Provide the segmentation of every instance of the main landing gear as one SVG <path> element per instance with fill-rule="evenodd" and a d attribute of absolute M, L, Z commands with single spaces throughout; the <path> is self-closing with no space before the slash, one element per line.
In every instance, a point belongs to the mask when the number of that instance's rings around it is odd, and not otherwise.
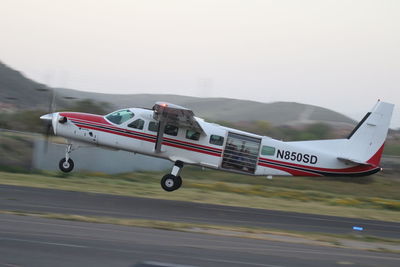
<path fill-rule="evenodd" d="M 181 171 L 184 165 L 182 161 L 176 161 L 174 165 L 170 174 L 166 174 L 161 180 L 161 187 L 166 191 L 170 192 L 176 190 L 180 188 L 182 184 L 182 180 L 179 174 L 180 174 Z"/>
<path fill-rule="evenodd" d="M 59 163 L 59 169 L 64 172 L 67 173 L 72 171 L 74 167 L 74 163 L 72 159 L 69 156 L 72 150 L 72 144 L 68 144 L 67 147 L 66 151 L 66 155 L 65 158 L 62 158 Z"/>

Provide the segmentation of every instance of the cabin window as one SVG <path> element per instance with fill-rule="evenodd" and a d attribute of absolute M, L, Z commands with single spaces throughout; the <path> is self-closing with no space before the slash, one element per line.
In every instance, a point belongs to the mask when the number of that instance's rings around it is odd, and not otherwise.
<path fill-rule="evenodd" d="M 174 136 L 177 136 L 179 128 L 173 125 L 168 124 L 165 126 L 164 133 L 166 134 Z M 151 121 L 148 126 L 148 130 L 154 132 L 158 132 L 159 123 L 154 121 Z"/>
<path fill-rule="evenodd" d="M 113 123 L 118 124 L 118 125 L 123 123 L 134 117 L 134 113 L 129 110 L 120 110 L 115 112 L 114 112 L 106 116 L 107 119 Z"/>
<path fill-rule="evenodd" d="M 211 135 L 210 138 L 209 143 L 212 144 L 222 146 L 224 142 L 224 137 L 217 135 Z"/>
<path fill-rule="evenodd" d="M 274 147 L 266 146 L 262 146 L 262 150 L 261 153 L 262 155 L 271 156 L 275 155 L 275 149 Z"/>
<path fill-rule="evenodd" d="M 178 127 L 177 127 L 173 125 L 167 124 L 165 127 L 164 133 L 169 135 L 176 136 L 177 136 L 178 132 Z"/>
<path fill-rule="evenodd" d="M 129 124 L 128 127 L 142 130 L 144 126 L 144 120 L 140 119 L 138 119 L 134 121 Z"/>
<path fill-rule="evenodd" d="M 196 131 L 188 129 L 186 132 L 186 138 L 188 139 L 195 140 L 199 140 L 200 136 L 200 133 Z"/>
<path fill-rule="evenodd" d="M 151 121 L 148 126 L 148 130 L 153 132 L 157 132 L 158 130 L 158 122 L 152 121 Z"/>

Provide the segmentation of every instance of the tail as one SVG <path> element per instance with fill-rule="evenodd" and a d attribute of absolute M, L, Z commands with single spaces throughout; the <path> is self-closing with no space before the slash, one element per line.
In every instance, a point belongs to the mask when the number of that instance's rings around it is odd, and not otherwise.
<path fill-rule="evenodd" d="M 389 103 L 378 101 L 370 113 L 369 111 L 347 138 L 348 140 L 342 159 L 354 162 L 355 163 L 370 165 L 375 166 L 379 166 L 382 154 L 390 123 L 394 105 Z"/>

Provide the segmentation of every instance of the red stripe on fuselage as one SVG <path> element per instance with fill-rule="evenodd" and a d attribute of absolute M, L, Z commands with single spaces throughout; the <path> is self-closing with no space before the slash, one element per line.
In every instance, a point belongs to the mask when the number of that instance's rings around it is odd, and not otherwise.
<path fill-rule="evenodd" d="M 311 172 L 312 170 L 326 172 L 347 173 L 350 172 L 355 173 L 368 171 L 374 169 L 376 166 L 359 165 L 347 168 L 340 169 L 326 168 L 316 167 L 298 164 L 282 161 L 274 160 L 266 158 L 262 158 L 260 157 L 261 160 L 270 161 L 268 162 L 275 163 L 284 164 L 288 166 L 298 167 L 310 170 Z"/>
<path fill-rule="evenodd" d="M 84 120 L 90 122 L 96 123 L 100 123 L 104 124 L 111 125 L 107 120 L 105 120 L 104 116 L 92 114 L 85 113 L 71 112 L 61 112 L 60 115 L 68 118 Z"/>
<path fill-rule="evenodd" d="M 378 151 L 366 162 L 368 163 L 375 166 L 379 166 L 382 155 L 384 148 L 384 144 L 382 144 L 382 145 Z"/>
<path fill-rule="evenodd" d="M 90 121 L 87 121 L 73 118 L 75 119 L 71 120 L 73 122 L 76 124 L 78 123 L 91 124 L 92 124 L 92 126 L 104 127 L 112 129 L 112 130 L 121 131 L 132 133 L 139 134 L 147 136 L 151 138 L 155 138 L 157 136 L 149 134 L 143 132 L 139 132 L 122 128 L 114 126 L 110 124 L 94 123 Z M 85 125 L 81 125 L 84 127 L 85 127 Z"/>
<path fill-rule="evenodd" d="M 316 174 L 318 173 L 304 171 L 293 169 L 289 167 L 278 166 L 260 162 L 258 165 L 269 168 L 276 169 L 289 173 L 294 176 L 323 176 L 320 174 Z"/>
<path fill-rule="evenodd" d="M 156 135 L 147 134 L 147 133 L 133 131 L 122 128 L 116 127 L 108 123 L 103 122 L 97 118 L 95 122 L 88 120 L 84 120 L 82 116 L 75 116 L 83 113 L 72 113 L 75 117 L 70 117 L 78 127 L 96 130 L 109 133 L 127 137 L 155 143 Z M 179 140 L 170 138 L 163 138 L 166 140 L 161 143 L 164 145 L 192 151 L 210 155 L 220 157 L 223 150 L 215 148 Z M 215 151 L 205 151 L 200 149 L 202 148 L 211 150 Z M 59 114 L 68 118 L 66 115 L 70 113 Z M 175 144 L 171 142 L 178 142 L 184 144 Z M 150 137 L 148 138 L 144 137 L 138 135 L 144 135 Z M 106 127 L 110 129 L 98 128 L 101 127 Z M 84 115 L 92 115 L 90 114 L 83 114 Z M 86 125 L 88 124 L 94 124 L 92 125 Z M 119 132 L 123 130 L 125 132 Z M 135 133 L 135 136 L 131 135 Z M 97 116 L 96 114 L 92 116 Z M 199 148 L 194 148 L 197 146 Z M 187 147 L 190 145 L 191 147 Z"/>
<path fill-rule="evenodd" d="M 104 117 L 97 115 L 83 113 L 65 112 L 63 114 L 59 113 L 63 116 L 66 116 L 83 123 L 92 123 L 100 126 L 104 126 L 112 128 L 116 130 L 121 130 L 129 132 L 136 133 L 143 135 L 145 135 L 151 137 L 156 137 L 158 136 L 142 132 L 138 132 L 127 129 L 114 126 L 104 119 Z M 222 149 L 202 145 L 175 139 L 164 137 L 163 140 L 177 141 L 181 143 L 199 147 L 200 148 L 210 149 L 215 151 L 216 152 L 222 152 Z M 90 118 L 94 118 L 96 120 L 90 120 Z M 99 117 L 103 118 L 102 119 L 102 120 L 98 118 Z M 73 115 L 74 116 L 69 116 L 69 114 Z"/>
<path fill-rule="evenodd" d="M 96 130 L 118 135 L 128 137 L 142 140 L 155 143 L 156 142 L 152 139 L 146 138 L 147 137 L 136 136 L 132 136 L 132 135 L 128 133 L 116 132 L 112 130 L 106 129 L 101 129 L 97 127 L 89 126 L 76 123 L 78 124 L 75 124 L 79 127 L 83 128 Z"/>
<path fill-rule="evenodd" d="M 222 152 L 222 149 L 220 149 L 212 147 L 202 145 L 193 143 L 180 140 L 164 137 L 163 138 L 164 140 L 179 141 L 181 143 L 190 145 L 195 146 L 202 148 L 215 150 L 217 152 Z"/>
<path fill-rule="evenodd" d="M 197 149 L 190 147 L 188 147 L 181 145 L 165 142 L 162 142 L 162 145 L 165 145 L 174 147 L 183 149 L 192 151 L 197 152 L 214 156 L 220 157 L 222 155 L 220 154 L 211 152 Z"/>

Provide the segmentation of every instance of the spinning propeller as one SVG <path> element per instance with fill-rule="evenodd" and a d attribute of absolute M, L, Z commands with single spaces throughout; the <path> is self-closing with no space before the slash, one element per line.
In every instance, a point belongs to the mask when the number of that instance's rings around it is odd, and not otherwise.
<path fill-rule="evenodd" d="M 40 119 L 44 121 L 46 129 L 45 130 L 45 141 L 46 139 L 45 146 L 45 151 L 47 154 L 49 139 L 49 137 L 51 133 L 53 126 L 53 118 L 56 114 L 55 113 L 54 114 L 56 105 L 55 106 L 56 93 L 55 95 L 55 90 L 56 89 L 47 87 L 48 88 L 41 88 L 36 90 L 41 91 L 49 91 L 50 93 L 50 98 L 48 110 L 48 114 L 41 116 Z"/>

